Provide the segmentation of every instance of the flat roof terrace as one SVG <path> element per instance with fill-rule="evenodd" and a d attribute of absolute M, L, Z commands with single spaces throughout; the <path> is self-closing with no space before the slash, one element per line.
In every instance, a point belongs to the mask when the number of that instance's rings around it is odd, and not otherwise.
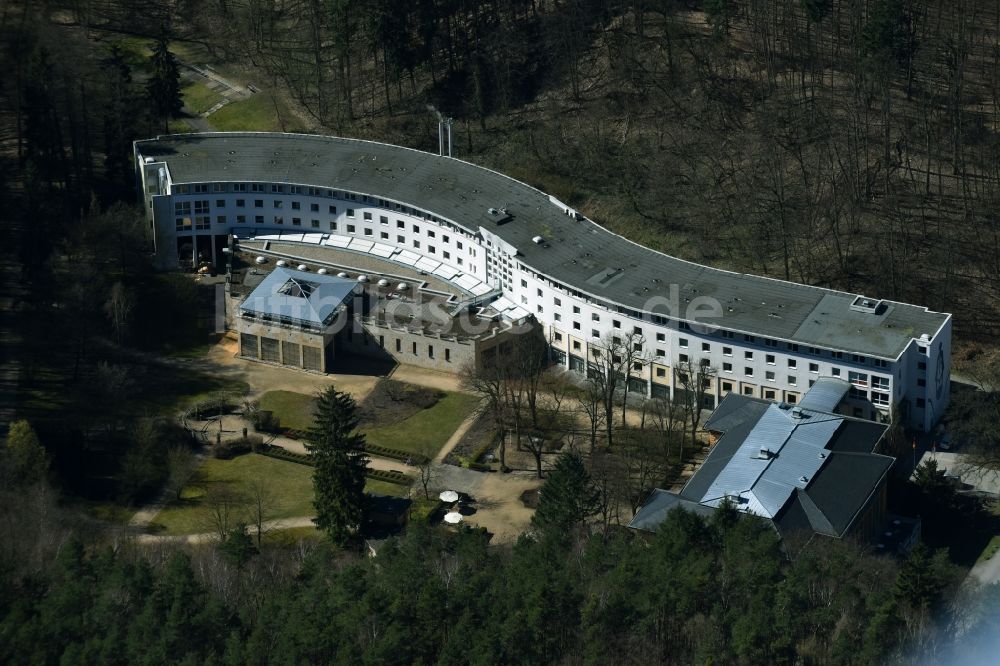
<path fill-rule="evenodd" d="M 387 276 L 396 276 L 414 284 L 425 283 L 427 289 L 453 295 L 460 300 L 472 297 L 469 293 L 452 283 L 433 275 L 421 272 L 400 264 L 361 253 L 331 247 L 279 241 L 241 240 L 239 245 L 251 262 L 250 255 L 262 252 L 288 258 L 290 261 L 301 260 L 307 263 L 313 262 L 321 267 L 326 266 L 376 277 Z M 263 250 L 266 242 L 268 250 Z"/>
<path fill-rule="evenodd" d="M 207 133 L 165 136 L 135 143 L 139 156 L 166 163 L 173 183 L 227 182 L 274 182 L 308 185 L 363 194 L 424 210 L 476 233 L 482 227 L 516 248 L 521 263 L 562 285 L 609 304 L 684 319 L 685 312 L 670 312 L 655 303 L 671 303 L 671 287 L 675 284 L 681 306 L 700 298 L 716 300 L 722 309 L 722 319 L 701 322 L 730 330 L 890 359 L 898 357 L 912 339 L 924 334 L 933 337 L 950 316 L 916 306 L 882 300 L 875 308 L 854 308 L 858 295 L 707 267 L 663 254 L 631 242 L 578 215 L 570 215 L 559 201 L 521 182 L 473 164 L 412 149 L 360 140 L 308 135 L 257 133 Z M 488 209 L 505 209 L 506 215 L 490 214 Z"/>

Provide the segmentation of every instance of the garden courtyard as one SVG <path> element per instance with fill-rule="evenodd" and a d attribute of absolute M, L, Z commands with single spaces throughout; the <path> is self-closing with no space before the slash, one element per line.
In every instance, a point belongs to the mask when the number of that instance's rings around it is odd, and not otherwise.
<path fill-rule="evenodd" d="M 411 483 L 405 485 L 370 478 L 366 488 L 369 493 L 412 497 L 416 502 L 413 516 L 424 513 L 423 490 L 415 463 L 421 455 L 435 460 L 429 485 L 433 498 L 442 489 L 452 489 L 473 496 L 477 510 L 466 518 L 469 524 L 487 528 L 498 541 L 512 541 L 529 526 L 532 512 L 520 502 L 520 494 L 541 484 L 528 472 L 505 474 L 479 472 L 438 462 L 472 425 L 478 403 L 475 397 L 460 391 L 457 376 L 405 366 L 396 367 L 389 378 L 365 373 L 363 368 L 356 374 L 318 375 L 270 365 L 255 363 L 236 358 L 232 340 L 224 337 L 197 359 L 189 359 L 216 372 L 222 379 L 250 388 L 248 397 L 257 400 L 260 408 L 277 416 L 279 433 L 266 436 L 264 440 L 294 453 L 306 452 L 301 434 L 311 426 L 315 394 L 331 385 L 351 394 L 358 404 L 359 430 L 365 434 L 373 455 L 370 469 L 403 472 Z M 168 497 L 162 507 L 148 507 L 147 538 L 209 538 L 215 528 L 218 497 L 236 497 L 231 521 L 248 520 L 239 500 L 266 486 L 272 502 L 268 516 L 277 528 L 264 538 L 292 540 L 319 537 L 310 523 L 312 508 L 312 467 L 251 452 L 229 459 L 205 458 L 178 498 Z M 236 414 L 222 419 L 224 430 L 230 438 L 249 424 Z M 380 455 L 380 451 L 393 452 L 391 456 Z M 213 422 L 209 434 L 218 426 Z"/>

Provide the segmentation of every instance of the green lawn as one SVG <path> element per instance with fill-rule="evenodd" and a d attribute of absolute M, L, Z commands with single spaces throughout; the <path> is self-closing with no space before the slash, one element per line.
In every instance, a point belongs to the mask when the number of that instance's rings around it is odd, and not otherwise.
<path fill-rule="evenodd" d="M 301 541 L 319 541 L 323 539 L 323 533 L 313 526 L 307 526 L 273 530 L 264 534 L 263 542 L 268 544 L 287 547 L 295 545 Z"/>
<path fill-rule="evenodd" d="M 198 81 L 186 85 L 182 90 L 183 99 L 186 106 L 191 112 L 198 114 L 204 113 L 223 100 L 223 97 L 218 93 L 214 91 L 203 81 Z"/>
<path fill-rule="evenodd" d="M 464 419 L 470 415 L 477 405 L 477 398 L 461 393 L 448 393 L 432 407 L 420 411 L 403 421 L 383 427 L 369 427 L 364 431 L 369 444 L 415 453 L 422 453 L 433 457 L 455 431 Z"/>
<path fill-rule="evenodd" d="M 182 492 L 182 500 L 164 509 L 153 522 L 153 528 L 162 530 L 165 534 L 185 534 L 212 531 L 210 515 L 204 501 L 209 490 L 215 488 L 225 488 L 237 493 L 245 493 L 249 488 L 248 483 L 253 479 L 266 479 L 270 493 L 274 496 L 273 519 L 313 515 L 312 467 L 275 459 L 257 454 L 247 454 L 230 460 L 206 459 L 191 482 Z"/>
<path fill-rule="evenodd" d="M 379 480 L 369 479 L 366 483 L 365 489 L 367 493 L 400 497 L 406 497 L 410 490 L 409 486 L 402 485 Z"/>
<path fill-rule="evenodd" d="M 151 49 L 154 44 L 154 40 L 137 37 L 127 37 L 119 36 L 107 42 L 109 53 L 112 44 L 117 45 L 123 56 L 127 64 L 134 69 L 144 70 L 148 65 Z"/>
<path fill-rule="evenodd" d="M 182 492 L 182 499 L 169 505 L 154 519 L 151 528 L 160 533 L 173 535 L 209 532 L 213 530 L 210 512 L 205 503 L 206 495 L 212 487 L 225 488 L 237 493 L 246 493 L 251 479 L 265 479 L 274 498 L 274 507 L 271 512 L 271 520 L 314 515 L 313 501 L 312 468 L 301 464 L 280 460 L 257 454 L 247 454 L 230 460 L 206 459 L 193 480 Z M 408 487 L 370 479 L 366 485 L 366 490 L 371 493 L 403 496 L 407 495 Z M 305 533 L 295 532 L 297 538 Z M 235 516 L 233 523 L 241 517 Z"/>
<path fill-rule="evenodd" d="M 260 409 L 273 412 L 280 420 L 279 427 L 306 431 L 312 426 L 314 417 L 313 413 L 315 401 L 314 396 L 290 391 L 277 390 L 264 393 L 260 399 Z"/>
<path fill-rule="evenodd" d="M 257 93 L 247 99 L 233 102 L 225 106 L 211 116 L 210 121 L 215 128 L 220 131 L 298 131 L 288 113 L 279 103 L 277 109 L 271 95 L 264 93 Z M 282 118 L 286 126 L 282 127 Z"/>
<path fill-rule="evenodd" d="M 383 426 L 361 426 L 369 444 L 414 453 L 436 454 L 465 418 L 471 414 L 477 405 L 477 398 L 465 394 L 449 392 L 434 405 L 394 424 Z M 260 409 L 272 411 L 278 417 L 282 428 L 305 430 L 312 424 L 314 398 L 309 395 L 287 391 L 269 391 L 260 397 Z"/>

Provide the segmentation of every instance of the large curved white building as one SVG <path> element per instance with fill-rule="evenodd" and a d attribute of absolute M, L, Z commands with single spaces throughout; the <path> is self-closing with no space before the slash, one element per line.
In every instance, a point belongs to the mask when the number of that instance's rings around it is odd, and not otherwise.
<path fill-rule="evenodd" d="M 647 249 L 604 229 L 549 195 L 499 173 L 456 159 L 380 143 L 320 136 L 258 133 L 210 133 L 164 136 L 135 143 L 135 157 L 146 208 L 153 225 L 157 262 L 163 268 L 203 259 L 219 263 L 230 232 L 242 238 L 280 235 L 282 240 L 369 254 L 438 276 L 514 315 L 533 315 L 544 328 L 556 360 L 577 371 L 584 368 L 592 346 L 605 336 L 636 334 L 643 336 L 642 360 L 634 366 L 631 383 L 651 395 L 669 395 L 674 391 L 678 366 L 706 364 L 716 370 L 706 394 L 706 408 L 729 392 L 794 403 L 819 377 L 839 377 L 852 385 L 842 408 L 854 416 L 883 419 L 895 404 L 912 426 L 928 430 L 941 416 L 949 400 L 951 316 L 921 307 L 701 266 Z"/>

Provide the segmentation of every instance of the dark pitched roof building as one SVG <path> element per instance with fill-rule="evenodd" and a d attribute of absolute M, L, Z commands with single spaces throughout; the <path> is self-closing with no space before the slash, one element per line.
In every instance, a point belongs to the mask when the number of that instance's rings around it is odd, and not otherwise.
<path fill-rule="evenodd" d="M 827 404 L 835 406 L 843 392 L 831 381 L 811 400 L 802 400 L 815 408 L 775 403 L 734 393 L 728 394 L 704 426 L 719 437 L 708 458 L 678 494 L 657 489 L 635 515 L 629 527 L 653 532 L 671 509 L 682 508 L 700 513 L 710 512 L 728 500 L 740 511 L 769 520 L 783 538 L 797 531 L 840 538 L 850 535 L 868 539 L 880 525 L 885 509 L 885 480 L 894 459 L 876 452 L 889 426 L 816 409 Z"/>

